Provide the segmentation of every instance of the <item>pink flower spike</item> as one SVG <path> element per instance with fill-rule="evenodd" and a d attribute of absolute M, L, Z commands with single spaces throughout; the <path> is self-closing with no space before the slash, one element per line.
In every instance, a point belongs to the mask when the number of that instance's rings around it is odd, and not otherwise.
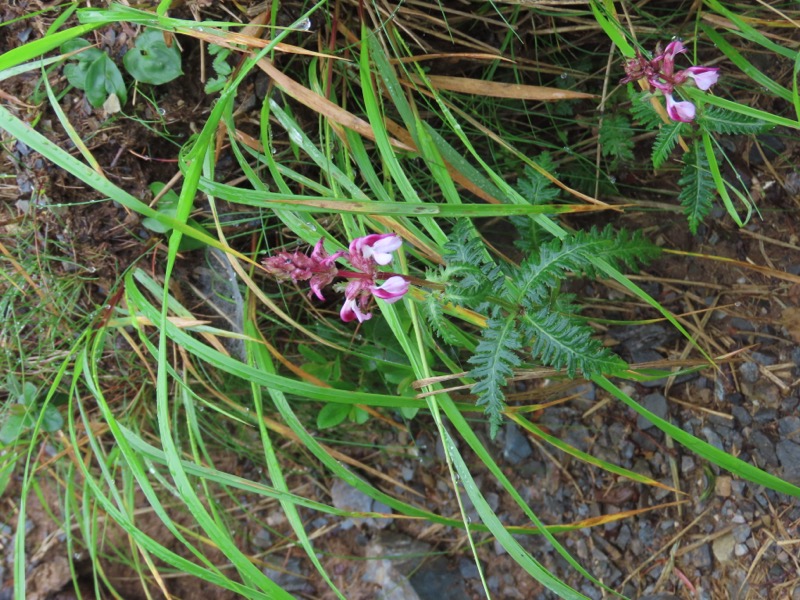
<path fill-rule="evenodd" d="M 673 121 L 690 122 L 695 119 L 696 109 L 694 104 L 688 101 L 682 101 L 676 102 L 671 94 L 666 94 L 666 109 L 669 116 Z"/>
<path fill-rule="evenodd" d="M 696 86 L 701 90 L 706 91 L 718 81 L 719 77 L 719 69 L 710 67 L 695 66 L 685 69 L 676 75 L 676 79 L 689 77 L 693 79 Z"/>
<path fill-rule="evenodd" d="M 365 259 L 371 259 L 379 265 L 386 265 L 390 263 L 394 257 L 390 254 L 402 246 L 402 239 L 395 234 L 372 234 L 366 236 L 354 239 L 350 245 L 350 254 L 359 254 Z"/>
<path fill-rule="evenodd" d="M 409 284 L 407 280 L 400 276 L 392 276 L 385 281 L 382 285 L 370 287 L 370 290 L 375 297 L 385 300 L 388 303 L 394 303 L 407 293 L 409 288 Z"/>

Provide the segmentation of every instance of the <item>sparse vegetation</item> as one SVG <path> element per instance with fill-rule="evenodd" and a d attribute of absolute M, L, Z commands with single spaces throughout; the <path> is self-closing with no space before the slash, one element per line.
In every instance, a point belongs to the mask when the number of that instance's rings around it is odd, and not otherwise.
<path fill-rule="evenodd" d="M 437 551 L 465 555 L 478 566 L 474 594 L 502 598 L 491 578 L 495 558 L 530 597 L 594 597 L 644 593 L 647 583 L 634 578 L 649 556 L 612 581 L 598 574 L 568 536 L 618 525 L 649 511 L 681 520 L 722 475 L 790 497 L 800 496 L 799 482 L 694 428 L 651 410 L 636 394 L 636 386 L 667 378 L 666 388 L 699 372 L 710 384 L 676 402 L 724 419 L 738 361 L 757 341 L 717 339 L 708 328 L 714 312 L 767 301 L 767 282 L 782 281 L 780 306 L 796 301 L 798 277 L 771 263 L 760 236 L 761 256 L 719 255 L 712 240 L 740 238 L 754 222 L 784 222 L 797 212 L 798 7 L 790 2 L 735 2 L 435 3 L 431 4 L 165 2 L 151 8 L 101 2 L 69 3 L 32 12 L 9 5 L 0 28 L 1 349 L 5 405 L 0 412 L 0 482 L 15 598 L 43 598 L 68 586 L 76 597 L 189 597 L 213 588 L 220 598 L 375 598 L 375 581 L 362 582 L 337 526 L 348 519 L 392 520 L 399 532 L 437 542 Z M 527 436 L 579 494 L 605 499 L 611 488 L 664 491 L 660 501 L 621 501 L 605 514 L 576 511 L 556 522 L 540 517 L 550 486 L 536 486 L 504 462 L 495 438 L 509 426 Z M 663 433 L 664 474 L 650 473 L 612 461 L 602 447 L 612 423 L 588 420 L 605 406 Z M 670 357 L 656 364 L 637 360 L 609 331 L 640 331 L 656 323 L 669 330 Z M 586 436 L 577 442 L 538 420 L 568 402 L 577 402 Z M 370 510 L 343 506 L 330 496 L 332 480 L 341 480 L 369 499 Z M 705 483 L 680 481 L 674 447 L 707 466 Z M 731 280 L 753 274 L 764 288 L 726 299 Z M 596 488 L 581 490 L 568 473 L 574 463 L 589 471 Z M 797 394 L 797 375 L 787 384 L 769 366 L 762 376 L 780 381 L 782 398 Z M 686 253 L 720 280 L 691 279 Z M 768 335 L 789 340 L 794 322 L 785 314 Z M 543 537 L 558 558 L 546 562 L 527 541 Z M 423 437 L 439 448 L 434 467 L 423 465 Z M 43 560 L 55 564 L 51 581 L 30 575 Z M 285 575 L 291 558 L 303 576 L 300 584 Z M 758 171 L 742 158 L 742 148 L 753 149 Z M 796 250 L 794 233 L 776 246 Z"/>

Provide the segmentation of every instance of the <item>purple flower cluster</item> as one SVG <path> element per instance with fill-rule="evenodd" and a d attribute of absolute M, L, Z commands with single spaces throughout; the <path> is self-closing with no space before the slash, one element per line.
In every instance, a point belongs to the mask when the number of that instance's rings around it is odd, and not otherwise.
<path fill-rule="evenodd" d="M 377 268 L 390 264 L 393 259 L 392 253 L 401 247 L 402 239 L 395 234 L 373 234 L 354 239 L 350 244 L 348 251 L 340 251 L 328 256 L 321 238 L 309 256 L 299 252 L 281 252 L 263 260 L 264 269 L 278 280 L 308 281 L 313 295 L 323 301 L 322 288 L 331 284 L 337 276 L 349 279 L 345 289 L 345 301 L 340 311 L 340 316 L 345 323 L 356 319 L 360 322 L 368 320 L 372 315 L 367 310 L 373 296 L 389 303 L 395 302 L 408 292 L 409 282 L 401 275 L 392 275 L 387 278 Z M 358 272 L 340 270 L 334 262 L 339 258 L 347 260 Z M 386 279 L 381 285 L 376 284 L 378 279 Z"/>
<path fill-rule="evenodd" d="M 676 101 L 673 96 L 675 87 L 686 84 L 691 80 L 699 89 L 706 91 L 718 81 L 720 69 L 711 67 L 695 66 L 675 72 L 675 57 L 688 51 L 680 40 L 674 40 L 668 44 L 664 52 L 649 60 L 640 55 L 635 59 L 629 60 L 625 67 L 626 76 L 620 83 L 625 83 L 641 79 L 646 79 L 651 87 L 659 90 L 665 95 L 667 113 L 672 120 L 683 122 L 690 122 L 695 118 L 696 108 L 691 101 Z"/>

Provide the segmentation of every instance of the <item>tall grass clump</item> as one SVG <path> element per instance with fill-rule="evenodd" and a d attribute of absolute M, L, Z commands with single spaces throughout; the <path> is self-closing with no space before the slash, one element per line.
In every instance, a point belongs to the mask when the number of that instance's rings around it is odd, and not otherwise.
<path fill-rule="evenodd" d="M 698 364 L 716 364 L 683 323 L 628 276 L 663 255 L 646 233 L 624 227 L 620 215 L 652 206 L 624 172 L 669 170 L 675 182 L 668 214 L 696 233 L 718 202 L 739 227 L 757 216 L 758 208 L 741 183 L 724 177 L 725 137 L 799 126 L 798 52 L 764 34 L 738 4 L 706 0 L 685 22 L 668 9 L 596 0 L 566 7 L 475 4 L 474 16 L 446 5 L 426 5 L 422 15 L 377 4 L 330 2 L 267 5 L 259 14 L 184 12 L 165 0 L 152 10 L 115 4 L 80 8 L 70 3 L 51 22 L 50 31 L 0 56 L 0 81 L 36 77 L 43 103 L 34 110 L 0 97 L 0 124 L 5 152 L 22 143 L 83 188 L 95 203 L 118 206 L 142 225 L 129 231 L 150 254 L 130 259 L 99 292 L 69 269 L 53 270 L 64 258 L 34 248 L 24 234 L 4 256 L 3 335 L 7 399 L 5 421 L 26 414 L 17 434 L 3 439 L 2 480 L 17 480 L 14 597 L 26 598 L 25 512 L 42 478 L 54 476 L 60 487 L 58 517 L 74 556 L 89 554 L 93 584 L 117 594 L 109 564 L 130 568 L 147 592 L 169 594 L 171 576 L 190 576 L 245 598 L 292 598 L 263 568 L 270 561 L 246 551 L 237 532 L 255 504 L 283 514 L 282 548 L 299 547 L 333 596 L 345 597 L 308 530 L 309 515 L 352 516 L 312 492 L 326 479 L 339 478 L 404 518 L 461 531 L 490 597 L 477 553 L 492 539 L 532 578 L 562 598 L 587 597 L 546 568 L 490 506 L 475 475 L 491 478 L 530 523 L 522 532 L 544 537 L 591 586 L 616 594 L 568 553 L 556 533 L 587 524 L 544 524 L 495 459 L 490 441 L 510 420 L 531 435 L 593 466 L 642 485 L 664 485 L 573 448 L 525 416 L 543 407 L 509 402 L 508 391 L 521 373 L 540 368 L 553 382 L 589 381 L 692 452 L 744 479 L 796 497 L 800 489 L 688 433 L 638 404 L 622 384 L 681 372 L 635 368 L 603 345 L 572 284 L 580 277 L 611 288 L 686 336 Z M 202 74 L 206 107 L 172 157 L 174 180 L 156 185 L 155 202 L 141 190 L 165 179 L 163 171 L 135 187 L 113 176 L 60 103 L 67 86 L 84 95 L 104 127 L 124 127 L 134 94 L 143 94 L 156 104 L 169 83 L 153 74 Z M 433 510 L 358 457 L 354 450 L 372 428 L 403 429 L 419 423 L 432 429 L 447 463 L 452 510 Z M 141 65 L 122 64 L 95 42 L 95 33 L 122 30 L 144 37 Z M 738 48 L 744 42 L 787 61 L 795 75 L 791 89 L 763 75 Z M 675 75 L 695 67 L 724 70 L 712 90 Z M 736 100 L 737 88 L 756 87 L 775 100 L 769 112 Z M 564 25 L 573 24 L 593 40 L 589 51 Z M 60 459 L 55 470 L 38 448 L 44 441 Z M 635 163 L 644 143 L 653 144 L 647 168 Z M 237 460 L 254 466 L 258 482 L 234 469 Z M 158 535 L 141 523 L 145 512 L 164 526 Z M 444 57 L 432 51 L 444 40 L 455 49 Z M 202 282 L 184 277 L 198 267 Z M 275 256 L 293 267 L 279 271 Z M 678 35 L 683 44 L 663 50 Z M 375 244 L 391 239 L 391 252 Z"/>

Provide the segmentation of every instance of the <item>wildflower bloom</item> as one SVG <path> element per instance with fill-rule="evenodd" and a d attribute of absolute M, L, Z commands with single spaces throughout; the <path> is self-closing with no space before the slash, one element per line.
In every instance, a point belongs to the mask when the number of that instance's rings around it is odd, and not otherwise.
<path fill-rule="evenodd" d="M 694 119 L 696 113 L 696 109 L 693 103 L 689 101 L 675 101 L 672 94 L 665 94 L 666 100 L 666 109 L 669 116 L 673 121 L 690 122 Z"/>
<path fill-rule="evenodd" d="M 621 80 L 622 84 L 636 80 L 646 79 L 651 88 L 659 90 L 665 96 L 667 112 L 671 119 L 682 122 L 690 122 L 695 118 L 696 108 L 691 101 L 676 101 L 673 96 L 676 87 L 692 83 L 699 89 L 706 91 L 718 81 L 720 69 L 711 67 L 695 66 L 675 72 L 675 60 L 678 55 L 688 52 L 680 40 L 674 40 L 668 44 L 663 53 L 657 55 L 649 61 L 640 54 L 625 65 L 626 77 Z"/>
<path fill-rule="evenodd" d="M 367 310 L 373 297 L 392 303 L 403 297 L 409 289 L 409 283 L 403 276 L 391 274 L 388 278 L 377 267 L 388 265 L 393 259 L 392 253 L 402 246 L 402 239 L 394 234 L 372 234 L 354 239 L 349 246 L 348 252 L 341 251 L 329 256 L 324 249 L 322 239 L 317 243 L 310 256 L 297 252 L 292 253 L 282 252 L 263 261 L 266 271 L 279 280 L 309 281 L 311 293 L 321 300 L 325 300 L 320 289 L 330 284 L 339 276 L 349 280 L 344 289 L 345 301 L 340 311 L 340 316 L 345 323 L 355 320 L 362 322 L 371 318 L 372 314 Z M 334 262 L 339 258 L 345 258 L 357 271 L 341 271 Z M 386 279 L 379 286 L 377 280 Z"/>
<path fill-rule="evenodd" d="M 321 289 L 333 282 L 338 273 L 338 269 L 335 264 L 335 260 L 346 253 L 341 251 L 329 256 L 323 246 L 323 242 L 321 238 L 314 248 L 310 256 L 297 252 L 292 253 L 282 252 L 274 256 L 264 259 L 263 264 L 267 272 L 279 280 L 309 281 L 311 291 L 319 300 L 324 300 Z"/>
<path fill-rule="evenodd" d="M 391 253 L 398 249 L 402 245 L 402 241 L 400 237 L 394 234 L 373 234 L 354 239 L 349 246 L 351 261 L 355 266 L 359 266 L 353 261 L 359 262 L 362 260 L 367 262 L 371 260 L 378 264 L 383 266 L 388 264 L 392 261 L 392 257 Z"/>

